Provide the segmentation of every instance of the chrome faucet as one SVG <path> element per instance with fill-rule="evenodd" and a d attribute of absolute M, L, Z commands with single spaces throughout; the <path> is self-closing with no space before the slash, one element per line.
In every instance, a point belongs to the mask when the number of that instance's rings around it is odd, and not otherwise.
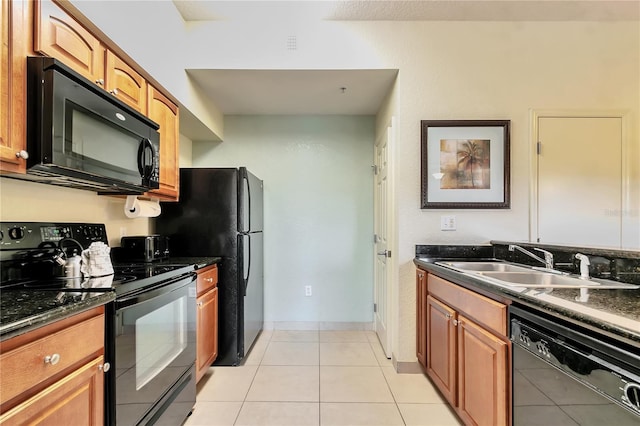
<path fill-rule="evenodd" d="M 527 255 L 536 260 L 545 264 L 545 268 L 549 269 L 553 269 L 554 263 L 553 255 L 551 252 L 538 248 L 532 248 L 544 254 L 544 259 L 543 259 L 531 252 L 517 245 L 509 245 L 507 250 L 512 251 L 517 250 Z"/>

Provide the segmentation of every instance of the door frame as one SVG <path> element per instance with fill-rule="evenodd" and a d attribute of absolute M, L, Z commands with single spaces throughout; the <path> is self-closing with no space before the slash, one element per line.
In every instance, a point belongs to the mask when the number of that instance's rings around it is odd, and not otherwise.
<path fill-rule="evenodd" d="M 629 215 L 633 220 L 633 214 L 628 215 L 622 214 L 626 211 L 630 212 L 634 202 L 633 195 L 632 174 L 633 170 L 632 161 L 640 162 L 640 159 L 631 157 L 630 126 L 631 110 L 609 109 L 601 110 L 597 109 L 530 109 L 530 186 L 529 241 L 537 242 L 539 230 L 538 217 L 539 213 L 538 198 L 538 161 L 537 144 L 539 140 L 539 118 L 620 118 L 622 127 L 621 154 L 622 158 L 621 165 L 621 174 L 622 178 L 621 187 L 622 191 L 621 198 L 621 228 L 622 237 L 626 229 L 636 227 L 636 249 L 640 243 L 640 228 L 638 224 L 629 223 Z M 623 248 L 628 245 L 621 241 Z M 635 188 L 636 192 L 640 192 L 640 188 Z"/>
<path fill-rule="evenodd" d="M 383 352 L 386 348 L 385 356 L 392 358 L 392 347 L 393 337 L 397 319 L 395 306 L 393 302 L 394 298 L 393 290 L 396 283 L 395 276 L 396 260 L 398 254 L 396 240 L 396 210 L 395 206 L 394 171 L 395 142 L 397 129 L 397 120 L 395 116 L 392 116 L 384 127 L 385 134 L 378 135 L 373 147 L 375 156 L 377 152 L 378 143 L 383 137 L 387 138 L 387 215 L 387 250 L 391 250 L 391 256 L 387 258 L 386 265 L 386 283 L 387 287 L 385 304 L 387 312 L 386 337 L 386 345 L 382 343 Z M 374 274 L 373 293 L 374 304 L 378 304 L 377 296 L 378 292 L 376 270 L 376 260 L 377 252 L 375 241 L 372 250 Z M 377 337 L 378 336 L 376 328 L 377 323 L 376 317 L 375 311 L 372 324 Z M 377 189 L 376 176 L 378 174 L 374 173 L 372 183 L 373 181 L 374 194 Z M 374 217 L 374 226 L 373 233 L 375 236 L 376 230 L 376 218 Z M 374 216 L 378 207 L 374 204 Z M 378 202 L 374 196 L 374 203 Z"/>

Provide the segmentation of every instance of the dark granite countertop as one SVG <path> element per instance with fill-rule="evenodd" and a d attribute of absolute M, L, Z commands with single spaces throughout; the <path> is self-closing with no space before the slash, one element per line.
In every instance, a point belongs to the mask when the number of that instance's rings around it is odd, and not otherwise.
<path fill-rule="evenodd" d="M 195 269 L 196 270 L 201 269 L 208 266 L 221 263 L 222 259 L 221 257 L 217 257 L 171 257 L 162 261 L 162 263 L 175 264 L 193 264 Z"/>
<path fill-rule="evenodd" d="M 495 286 L 475 277 L 471 274 L 461 273 L 434 263 L 440 259 L 435 256 L 422 257 L 419 252 L 413 262 L 422 269 L 469 289 L 501 302 L 508 304 L 514 303 L 524 305 L 604 334 L 614 339 L 624 341 L 640 349 L 640 289 L 630 290 L 620 290 L 588 289 L 589 298 L 586 302 L 576 300 L 580 294 L 580 289 L 555 289 L 543 291 L 539 289 L 517 288 L 506 288 Z M 484 252 L 482 258 L 490 258 Z"/>
<path fill-rule="evenodd" d="M 111 291 L 84 293 L 61 292 L 48 290 L 26 290 L 9 289 L 0 291 L 0 341 L 7 339 L 91 308 L 115 301 L 115 292 Z M 168 264 L 193 265 L 195 270 L 222 262 L 222 257 L 174 257 L 161 262 Z"/>
<path fill-rule="evenodd" d="M 111 291 L 84 293 L 61 292 L 45 290 L 3 290 L 0 294 L 0 342 L 8 339 L 89 309 L 109 303 L 115 300 L 115 292 Z"/>

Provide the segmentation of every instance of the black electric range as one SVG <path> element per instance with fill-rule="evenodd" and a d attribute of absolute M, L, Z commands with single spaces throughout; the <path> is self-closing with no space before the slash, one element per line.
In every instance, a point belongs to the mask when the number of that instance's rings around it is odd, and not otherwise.
<path fill-rule="evenodd" d="M 105 224 L 70 223 L 0 222 L 0 334 L 19 325 L 28 325 L 43 312 L 56 312 L 57 319 L 62 318 L 67 307 L 90 306 L 92 301 L 103 300 L 109 295 L 114 302 L 107 305 L 105 329 L 105 359 L 111 361 L 111 370 L 105 372 L 105 425 L 149 423 L 152 419 L 165 419 L 169 423 L 179 424 L 189 413 L 195 402 L 195 324 L 196 308 L 195 267 L 193 263 L 160 261 L 152 263 L 131 262 L 121 259 L 113 263 L 114 274 L 97 277 L 65 277 L 64 260 L 78 254 L 79 249 L 86 249 L 94 242 L 108 243 Z M 139 359 L 154 359 L 154 355 L 160 359 L 150 364 L 138 363 Z M 167 343 L 159 348 L 156 344 L 158 339 Z"/>

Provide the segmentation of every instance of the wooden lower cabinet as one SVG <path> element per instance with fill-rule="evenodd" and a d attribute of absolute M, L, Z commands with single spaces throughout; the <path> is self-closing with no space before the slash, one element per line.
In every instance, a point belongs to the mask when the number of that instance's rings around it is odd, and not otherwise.
<path fill-rule="evenodd" d="M 510 379 L 509 368 L 510 343 L 506 335 L 506 306 L 429 274 L 427 278 L 426 315 L 426 373 L 452 406 L 466 425 L 507 425 L 510 421 Z"/>
<path fill-rule="evenodd" d="M 452 309 L 430 296 L 427 297 L 427 373 L 449 402 L 454 406 L 457 404 L 456 351 L 456 329 L 454 323 L 456 319 L 456 312 Z"/>
<path fill-rule="evenodd" d="M 0 343 L 0 425 L 38 424 L 43 425 L 104 425 L 104 372 L 106 365 L 104 358 L 104 334 L 105 320 L 104 307 L 99 307 L 58 321 L 7 340 Z"/>
<path fill-rule="evenodd" d="M 50 425 L 102 425 L 104 421 L 104 375 L 102 371 L 103 357 L 101 356 L 93 361 L 79 368 L 53 385 L 0 416 L 0 424 L 7 425 L 22 425 L 27 424 Z"/>
<path fill-rule="evenodd" d="M 427 325 L 426 314 L 427 316 L 427 275 L 425 271 L 418 269 L 416 275 L 416 355 L 419 362 L 423 369 L 426 369 L 427 365 L 427 345 L 426 341 L 427 331 L 426 329 Z"/>
<path fill-rule="evenodd" d="M 457 328 L 457 342 L 458 396 L 458 412 L 462 419 L 468 424 L 504 425 L 508 423 L 507 369 L 508 345 L 503 341 L 470 320 L 459 314 Z"/>
<path fill-rule="evenodd" d="M 196 381 L 200 381 L 207 371 L 209 367 L 216 359 L 218 354 L 218 292 L 217 283 L 218 281 L 217 266 L 213 264 L 213 267 L 206 268 L 198 272 L 197 284 L 197 309 L 196 332 L 197 347 L 196 364 Z"/>

